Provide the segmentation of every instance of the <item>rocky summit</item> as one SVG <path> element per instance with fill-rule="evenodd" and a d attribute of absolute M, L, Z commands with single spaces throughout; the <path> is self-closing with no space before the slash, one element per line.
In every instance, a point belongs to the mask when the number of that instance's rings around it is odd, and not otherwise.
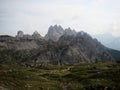
<path fill-rule="evenodd" d="M 76 31 L 69 28 L 65 29 L 65 30 L 59 25 L 60 26 L 56 25 L 54 26 L 50 26 L 47 34 L 43 38 L 36 30 L 33 34 L 33 35 L 24 34 L 22 31 L 18 31 L 16 37 L 5 35 L 0 36 L 0 62 L 2 63 L 6 63 L 12 62 L 8 60 L 13 60 L 18 63 L 25 66 L 38 66 L 42 64 L 62 65 L 66 65 L 77 64 L 83 62 L 114 62 L 116 61 L 116 57 L 111 50 L 101 44 L 97 39 L 93 39 L 90 35 L 85 32 L 81 31 L 82 32 L 76 32 Z M 120 55 L 120 52 L 119 51 L 116 53 Z"/>
<path fill-rule="evenodd" d="M 65 34 L 68 35 L 76 35 L 78 33 L 76 31 L 71 29 L 72 28 L 66 28 L 65 30 L 59 25 L 53 25 L 55 26 L 50 26 L 48 32 L 45 37 L 47 41 L 48 40 L 51 40 L 55 42 L 57 42 L 61 36 Z"/>

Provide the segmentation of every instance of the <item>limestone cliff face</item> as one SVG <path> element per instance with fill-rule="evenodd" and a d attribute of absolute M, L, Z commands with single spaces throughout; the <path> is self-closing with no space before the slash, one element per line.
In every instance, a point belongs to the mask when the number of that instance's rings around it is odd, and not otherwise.
<path fill-rule="evenodd" d="M 76 64 L 80 63 L 81 62 L 99 62 L 114 61 L 114 57 L 107 51 L 109 51 L 108 48 L 105 47 L 99 42 L 95 39 L 94 39 L 88 34 L 82 31 L 77 33 L 69 28 L 65 30 L 63 30 L 61 26 L 52 26 L 49 29 L 48 34 L 44 37 L 49 39 L 47 40 L 43 38 L 41 38 L 40 39 L 40 35 L 36 32 L 33 34 L 37 36 L 35 37 L 39 37 L 38 39 L 32 38 L 34 39 L 22 38 L 20 36 L 19 40 L 17 37 L 5 36 L 0 36 L 0 59 L 4 61 L 9 59 L 6 58 L 10 58 L 13 59 L 22 64 L 26 65 L 30 64 L 29 65 L 37 66 L 41 65 L 41 63 L 53 64 L 57 65 Z M 4 58 L 1 57 L 5 56 L 4 57 Z M 57 28 L 59 27 L 59 29 Z"/>
<path fill-rule="evenodd" d="M 71 29 L 72 28 L 68 28 L 64 30 L 60 25 L 53 25 L 55 26 L 50 26 L 48 32 L 45 37 L 47 40 L 53 40 L 51 41 L 57 42 L 61 36 L 65 34 L 68 35 L 76 35 L 78 33 L 76 31 Z"/>
<path fill-rule="evenodd" d="M 60 26 L 54 25 L 56 26 L 50 26 L 48 32 L 45 37 L 47 40 L 51 40 L 55 41 L 55 42 L 59 40 L 59 39 L 64 33 L 64 31 L 62 27 Z"/>

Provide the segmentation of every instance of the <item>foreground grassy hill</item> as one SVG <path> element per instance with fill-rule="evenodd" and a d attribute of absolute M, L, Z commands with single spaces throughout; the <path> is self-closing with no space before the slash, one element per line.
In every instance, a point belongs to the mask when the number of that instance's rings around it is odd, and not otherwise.
<path fill-rule="evenodd" d="M 30 67 L 22 67 L 15 64 L 10 66 L 6 65 L 0 65 L 0 89 L 3 90 L 120 90 L 120 64 L 114 63 L 82 63 L 78 65 L 64 66 L 55 66 L 45 65 L 37 67 L 32 68 Z"/>

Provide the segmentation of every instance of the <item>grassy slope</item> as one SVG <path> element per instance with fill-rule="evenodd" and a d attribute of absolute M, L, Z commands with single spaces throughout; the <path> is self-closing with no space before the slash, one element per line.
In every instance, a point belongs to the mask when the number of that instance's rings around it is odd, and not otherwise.
<path fill-rule="evenodd" d="M 95 63 L 97 64 L 89 63 L 83 63 L 78 65 L 72 66 L 45 66 L 34 68 L 28 68 L 18 67 L 17 65 L 13 67 L 12 66 L 8 68 L 8 66 L 0 66 L 0 86 L 7 88 L 11 90 L 104 90 L 106 87 L 106 90 L 120 90 L 120 64 L 106 63 Z"/>

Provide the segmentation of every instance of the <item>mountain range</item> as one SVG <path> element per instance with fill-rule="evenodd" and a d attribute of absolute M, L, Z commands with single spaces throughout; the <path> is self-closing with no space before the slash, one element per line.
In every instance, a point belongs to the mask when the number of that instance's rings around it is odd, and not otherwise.
<path fill-rule="evenodd" d="M 39 66 L 42 64 L 62 65 L 67 65 L 76 64 L 84 62 L 115 62 L 119 60 L 120 60 L 120 52 L 115 50 L 110 49 L 101 44 L 98 40 L 93 38 L 87 33 L 82 31 L 78 32 L 69 28 L 65 29 L 64 29 L 59 25 L 49 26 L 48 33 L 44 36 L 46 37 L 42 37 L 36 30 L 33 34 L 34 35 L 25 35 L 22 31 L 18 31 L 16 37 L 5 35 L 0 36 L 0 60 L 1 64 L 4 63 L 9 63 L 12 61 L 13 61 L 20 64 L 20 65 L 27 66 Z"/>
<path fill-rule="evenodd" d="M 106 34 L 100 34 L 92 36 L 96 38 L 102 43 L 102 44 L 109 48 L 116 49 L 114 50 L 119 50 L 120 52 L 120 37 L 116 37 L 109 33 L 104 33 Z"/>

